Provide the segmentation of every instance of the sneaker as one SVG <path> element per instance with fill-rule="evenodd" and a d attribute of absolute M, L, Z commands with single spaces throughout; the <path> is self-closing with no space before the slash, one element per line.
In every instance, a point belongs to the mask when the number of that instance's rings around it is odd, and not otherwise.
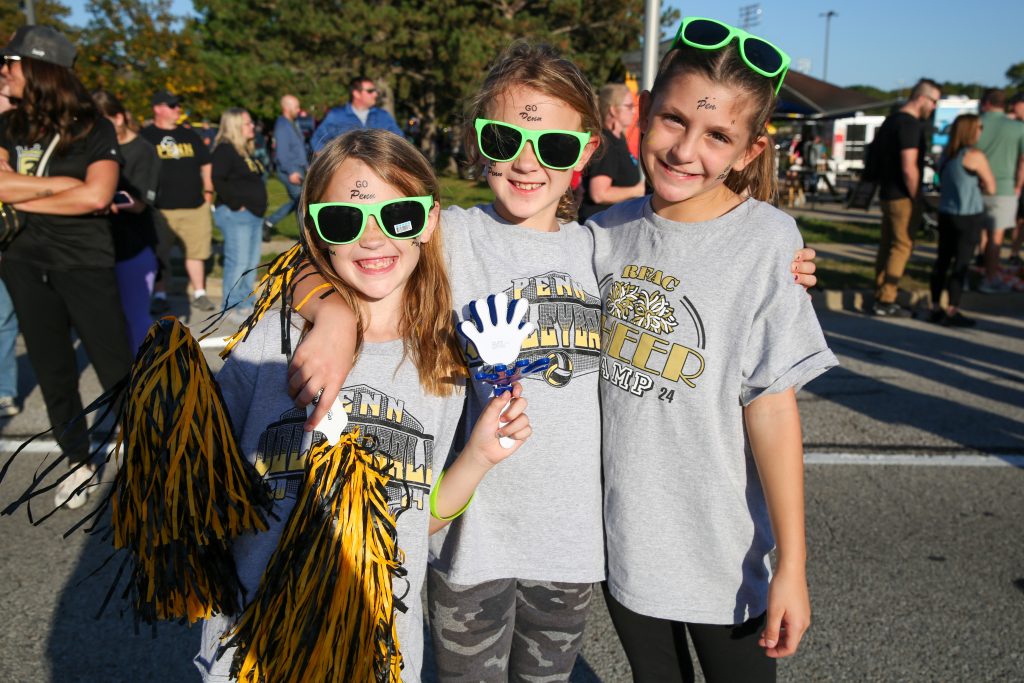
<path fill-rule="evenodd" d="M 83 489 L 76 493 L 77 489 L 87 482 L 95 474 L 95 468 L 90 465 L 84 465 L 79 467 L 58 486 L 54 500 L 55 507 L 65 507 L 72 510 L 82 507 L 88 500 L 88 489 Z"/>
<path fill-rule="evenodd" d="M 908 318 L 912 316 L 911 312 L 901 307 L 896 302 L 888 303 L 884 303 L 876 302 L 872 309 L 873 315 L 880 317 L 899 318 Z"/>
<path fill-rule="evenodd" d="M 192 301 L 192 306 L 198 310 L 204 312 L 211 312 L 216 310 L 217 306 L 210 300 L 206 294 L 204 294 L 197 297 L 194 297 Z"/>
<path fill-rule="evenodd" d="M 945 324 L 946 314 L 943 310 L 932 310 L 928 317 L 928 322 L 938 324 Z"/>
<path fill-rule="evenodd" d="M 262 241 L 266 243 L 271 240 L 271 236 L 273 229 L 273 224 L 269 220 L 265 220 L 262 225 Z"/>
<path fill-rule="evenodd" d="M 12 396 L 0 396 L 0 417 L 10 417 L 20 413 L 20 409 L 16 402 L 16 398 Z"/>
<path fill-rule="evenodd" d="M 945 326 L 966 328 L 973 327 L 977 324 L 975 320 L 963 315 L 961 312 L 957 311 L 951 315 L 946 315 L 942 323 Z"/>
<path fill-rule="evenodd" d="M 1013 287 L 1009 284 L 999 279 L 993 280 L 984 279 L 977 288 L 977 291 L 986 294 L 999 294 L 1013 292 Z"/>
<path fill-rule="evenodd" d="M 151 302 L 150 308 L 149 310 L 151 315 L 156 316 L 162 316 L 170 313 L 171 307 L 167 299 L 162 297 L 156 297 Z"/>

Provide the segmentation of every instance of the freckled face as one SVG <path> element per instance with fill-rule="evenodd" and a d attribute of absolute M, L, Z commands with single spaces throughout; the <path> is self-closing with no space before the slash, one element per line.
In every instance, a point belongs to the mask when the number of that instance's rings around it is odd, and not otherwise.
<path fill-rule="evenodd" d="M 375 218 L 370 217 L 360 239 L 348 245 L 328 245 L 330 262 L 338 276 L 371 303 L 383 302 L 400 306 L 406 284 L 418 265 L 421 247 L 415 246 L 412 240 L 395 240 L 388 237 L 380 230 Z M 343 202 L 357 204 L 370 204 L 406 196 L 403 192 L 385 182 L 368 166 L 359 160 L 349 159 L 344 162 L 332 178 L 320 202 Z M 426 244 L 438 222 L 439 206 L 436 202 L 428 217 L 427 227 L 417 240 Z"/>
<path fill-rule="evenodd" d="M 644 135 L 640 151 L 654 194 L 655 209 L 695 198 L 715 201 L 732 194 L 723 184 L 729 172 L 742 170 L 763 148 L 752 147 L 749 131 L 750 118 L 753 114 L 749 98 L 733 88 L 715 83 L 700 75 L 685 74 L 673 80 L 652 99 L 649 93 L 642 94 L 640 124 Z"/>
<path fill-rule="evenodd" d="M 538 160 L 532 144 L 527 142 L 517 159 L 506 162 L 489 162 L 489 169 L 486 175 L 488 183 L 495 195 L 494 205 L 498 214 L 510 222 L 540 230 L 553 230 L 557 228 L 556 215 L 559 202 L 570 186 L 573 170 L 583 170 L 597 143 L 592 139 L 575 169 L 555 170 L 543 166 Z M 488 119 L 510 123 L 531 130 L 559 130 L 582 131 L 582 116 L 566 103 L 529 87 L 512 87 L 490 105 L 485 115 Z"/>

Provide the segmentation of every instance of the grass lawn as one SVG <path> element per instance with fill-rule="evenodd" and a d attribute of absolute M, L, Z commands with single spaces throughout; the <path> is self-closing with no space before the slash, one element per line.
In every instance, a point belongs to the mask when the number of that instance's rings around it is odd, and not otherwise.
<path fill-rule="evenodd" d="M 816 260 L 817 266 L 818 288 L 830 290 L 875 290 L 874 264 L 857 261 L 839 261 L 820 257 Z M 900 288 L 906 290 L 928 289 L 931 270 L 931 264 L 912 261 L 908 263 L 903 277 L 900 281 Z"/>

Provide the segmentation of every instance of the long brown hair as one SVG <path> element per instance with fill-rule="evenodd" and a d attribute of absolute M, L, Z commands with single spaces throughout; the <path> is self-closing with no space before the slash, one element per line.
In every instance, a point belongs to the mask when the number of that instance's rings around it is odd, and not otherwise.
<path fill-rule="evenodd" d="M 58 153 L 64 152 L 76 141 L 85 137 L 92 129 L 98 114 L 90 96 L 73 71 L 69 68 L 27 57 L 20 61 L 25 83 L 18 107 L 9 114 L 8 133 L 12 139 L 20 143 L 37 143 L 58 132 L 61 137 L 56 149 Z"/>
<path fill-rule="evenodd" d="M 310 259 L 324 279 L 331 284 L 357 316 L 357 357 L 364 339 L 364 311 L 357 293 L 337 276 L 330 262 L 326 245 L 318 237 L 306 207 L 321 201 L 334 175 L 346 160 L 357 159 L 372 168 L 381 179 L 407 196 L 432 196 L 437 200 L 440 196 L 440 186 L 432 168 L 423 155 L 405 140 L 392 133 L 376 129 L 358 129 L 332 140 L 317 156 L 307 174 L 301 200 L 303 220 L 302 235 Z M 417 368 L 421 385 L 429 393 L 443 396 L 452 394 L 455 389 L 454 379 L 467 374 L 454 331 L 452 295 L 445 264 L 441 231 L 436 229 L 429 240 L 422 245 L 418 264 L 405 287 L 401 328 L 405 351 Z"/>
<path fill-rule="evenodd" d="M 764 151 L 741 171 L 730 172 L 723 184 L 738 195 L 746 194 L 761 201 L 775 202 L 777 196 L 778 186 L 775 165 L 774 146 L 767 130 L 768 119 L 776 106 L 775 81 L 761 76 L 748 67 L 737 50 L 736 43 L 733 42 L 717 50 L 706 50 L 683 46 L 669 51 L 662 60 L 651 93 L 652 102 L 680 76 L 697 73 L 711 81 L 739 89 L 749 99 L 750 107 L 749 131 L 751 145 L 760 137 L 767 137 L 769 143 Z"/>
<path fill-rule="evenodd" d="M 120 114 L 124 121 L 123 127 L 128 130 L 134 133 L 138 133 L 140 128 L 137 122 L 131 114 L 114 94 L 104 89 L 97 89 L 92 94 L 92 99 L 98 110 L 103 116 L 109 119 L 113 119 Z M 119 139 L 122 134 L 122 131 L 115 125 Z"/>
<path fill-rule="evenodd" d="M 961 149 L 972 147 L 976 141 L 980 126 L 980 117 L 976 114 L 960 114 L 955 119 L 950 129 L 949 140 L 942 157 L 942 166 L 956 158 Z"/>
<path fill-rule="evenodd" d="M 522 40 L 511 43 L 498 57 L 477 94 L 469 101 L 465 113 L 463 132 L 468 165 L 473 173 L 479 173 L 483 159 L 478 147 L 474 123 L 477 118 L 487 118 L 488 107 L 511 88 L 526 86 L 564 103 L 581 115 L 583 132 L 590 132 L 593 140 L 600 140 L 602 125 L 593 89 L 577 66 L 563 57 L 554 47 L 544 44 L 534 44 Z M 575 198 L 570 187 L 559 203 L 557 218 L 563 222 L 574 220 L 576 216 Z"/>

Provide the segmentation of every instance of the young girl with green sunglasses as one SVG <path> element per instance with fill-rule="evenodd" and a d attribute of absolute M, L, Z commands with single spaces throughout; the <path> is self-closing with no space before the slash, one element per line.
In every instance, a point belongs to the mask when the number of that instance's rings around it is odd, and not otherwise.
<path fill-rule="evenodd" d="M 594 250 L 592 235 L 573 220 L 572 171 L 582 169 L 598 147 L 600 121 L 593 90 L 577 67 L 547 47 L 516 43 L 499 57 L 467 109 L 467 146 L 472 166 L 484 175 L 495 196 L 493 203 L 471 209 L 449 208 L 442 212 L 441 228 L 451 268 L 455 311 L 464 318 L 468 301 L 502 291 L 511 299 L 526 299 L 539 330 L 525 341 L 523 358 L 549 358 L 550 368 L 531 381 L 531 421 L 540 436 L 525 444 L 517 457 L 500 464 L 501 473 L 482 482 L 470 509 L 432 542 L 433 558 L 428 580 L 431 627 L 440 681 L 567 679 L 579 650 L 594 583 L 605 576 L 597 384 L 601 373 L 600 299 L 592 261 Z M 350 356 L 351 316 L 339 302 L 326 299 L 302 310 L 316 324 L 305 345 L 296 354 L 291 371 L 291 390 L 300 404 L 322 391 L 329 400 L 345 371 L 344 360 Z M 471 426 L 490 392 L 486 384 L 471 382 L 467 420 Z M 473 348 L 467 342 L 462 349 L 472 374 L 480 364 Z M 313 285 L 308 283 L 295 294 L 300 299 Z"/>
<path fill-rule="evenodd" d="M 803 243 L 793 219 L 769 204 L 776 197 L 776 170 L 767 125 L 789 59 L 769 43 L 720 22 L 685 19 L 677 42 L 661 63 L 654 87 L 640 96 L 641 162 L 654 195 L 622 203 L 594 217 L 595 264 L 604 304 L 601 392 L 607 553 L 606 601 L 637 681 L 664 683 L 695 680 L 686 640 L 691 640 L 707 680 L 773 681 L 776 659 L 794 653 L 811 618 L 806 575 L 801 429 L 794 391 L 837 362 L 825 341 L 807 295 L 792 285 L 791 254 Z M 778 542 L 774 577 L 768 556 Z"/>

